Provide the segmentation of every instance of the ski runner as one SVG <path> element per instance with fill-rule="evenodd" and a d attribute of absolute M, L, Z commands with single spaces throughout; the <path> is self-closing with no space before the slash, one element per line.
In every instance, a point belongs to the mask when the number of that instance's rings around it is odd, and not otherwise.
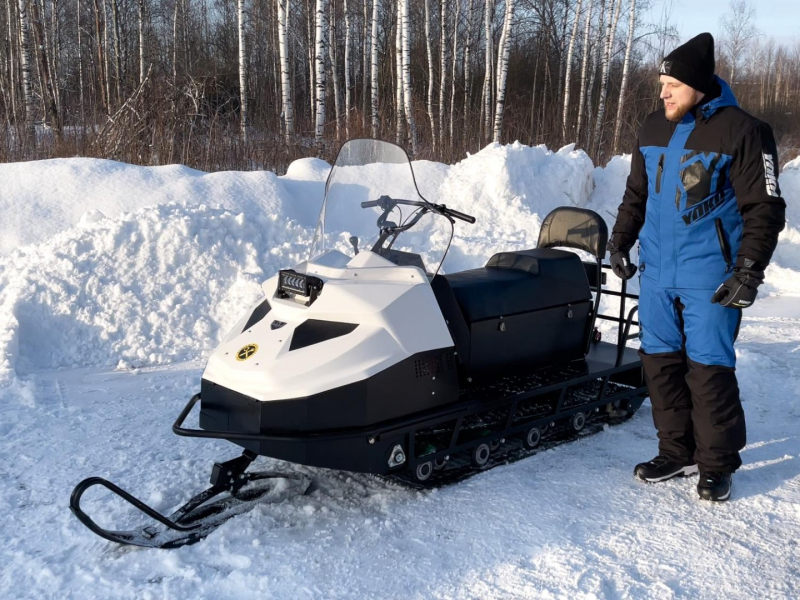
<path fill-rule="evenodd" d="M 736 378 L 734 345 L 744 309 L 752 304 L 785 223 L 785 206 L 777 181 L 778 158 L 772 128 L 740 109 L 729 85 L 715 74 L 714 41 L 710 33 L 702 33 L 667 55 L 658 69 L 664 109 L 645 118 L 632 159 L 631 172 L 608 247 L 613 272 L 623 279 L 630 279 L 638 269 L 630 263 L 629 251 L 639 237 L 641 355 L 659 441 L 658 457 L 635 466 L 634 476 L 651 483 L 701 472 L 697 489 L 700 498 L 719 502 L 730 498 L 731 476 L 741 465 L 740 451 L 745 445 L 745 419 Z"/>

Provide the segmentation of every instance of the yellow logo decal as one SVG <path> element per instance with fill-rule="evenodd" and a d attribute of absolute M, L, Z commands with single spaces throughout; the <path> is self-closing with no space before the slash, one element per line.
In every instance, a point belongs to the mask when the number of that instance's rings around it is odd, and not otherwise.
<path fill-rule="evenodd" d="M 258 349 L 258 344 L 248 344 L 240 349 L 237 354 L 237 361 L 244 361 L 248 359 L 256 353 Z"/>

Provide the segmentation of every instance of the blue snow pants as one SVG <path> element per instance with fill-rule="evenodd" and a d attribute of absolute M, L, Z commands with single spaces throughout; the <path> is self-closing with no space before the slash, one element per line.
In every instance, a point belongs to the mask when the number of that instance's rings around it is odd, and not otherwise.
<path fill-rule="evenodd" d="M 656 281 L 642 275 L 640 284 L 639 320 L 641 324 L 640 342 L 642 350 L 648 354 L 655 354 L 681 351 L 684 345 L 688 358 L 699 364 L 735 367 L 734 343 L 741 319 L 741 310 L 728 308 L 710 302 L 715 289 L 689 289 L 661 288 Z"/>
<path fill-rule="evenodd" d="M 692 289 L 660 288 L 655 280 L 641 276 L 639 310 L 641 348 L 640 353 L 653 411 L 653 418 L 659 437 L 659 453 L 680 464 L 697 464 L 702 472 L 732 473 L 742 464 L 739 452 L 746 444 L 746 428 L 735 371 L 734 344 L 741 318 L 741 310 L 728 308 L 710 302 L 713 289 Z"/>

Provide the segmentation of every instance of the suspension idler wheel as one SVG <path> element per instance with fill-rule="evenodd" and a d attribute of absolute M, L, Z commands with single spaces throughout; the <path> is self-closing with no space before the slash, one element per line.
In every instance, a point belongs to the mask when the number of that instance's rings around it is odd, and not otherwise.
<path fill-rule="evenodd" d="M 432 475 L 434 471 L 434 466 L 431 461 L 427 461 L 417 465 L 414 474 L 416 480 L 420 482 L 424 482 L 428 480 Z"/>
<path fill-rule="evenodd" d="M 477 468 L 482 468 L 487 464 L 491 455 L 491 450 L 489 444 L 485 443 L 481 443 L 472 449 L 470 456 L 472 465 Z"/>
<path fill-rule="evenodd" d="M 533 449 L 537 447 L 541 442 L 542 432 L 539 427 L 531 427 L 526 433 L 523 442 L 527 449 Z"/>
<path fill-rule="evenodd" d="M 586 416 L 583 412 L 578 412 L 573 415 L 570 419 L 570 424 L 572 428 L 575 432 L 581 431 L 585 426 L 587 421 Z"/>

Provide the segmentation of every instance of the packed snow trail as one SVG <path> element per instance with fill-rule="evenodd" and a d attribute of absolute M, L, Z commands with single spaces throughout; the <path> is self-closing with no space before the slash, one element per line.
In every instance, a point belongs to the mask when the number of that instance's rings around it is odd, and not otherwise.
<path fill-rule="evenodd" d="M 636 482 L 631 475 L 634 463 L 655 453 L 655 438 L 647 402 L 630 422 L 476 476 L 457 485 L 429 492 L 413 492 L 363 476 L 293 466 L 260 458 L 257 468 L 291 469 L 313 476 L 317 488 L 309 496 L 259 508 L 229 521 L 200 544 L 167 552 L 122 549 L 93 535 L 68 513 L 67 502 L 72 485 L 88 474 L 108 477 L 165 512 L 206 486 L 212 461 L 237 455 L 237 447 L 223 442 L 177 438 L 169 426 L 198 381 L 199 368 L 184 364 L 125 373 L 92 369 L 37 372 L 35 388 L 19 399 L 7 400 L 0 407 L 4 441 L 0 508 L 3 514 L 0 597 L 132 597 L 413 598 L 671 598 L 675 597 L 790 598 L 800 595 L 800 513 L 800 400 L 800 315 L 746 317 L 742 328 L 739 367 L 751 441 L 743 453 L 745 465 L 734 477 L 734 499 L 723 506 L 697 501 L 694 478 L 652 485 Z M 104 524 L 139 524 L 141 515 L 106 494 L 86 495 L 87 508 Z"/>

